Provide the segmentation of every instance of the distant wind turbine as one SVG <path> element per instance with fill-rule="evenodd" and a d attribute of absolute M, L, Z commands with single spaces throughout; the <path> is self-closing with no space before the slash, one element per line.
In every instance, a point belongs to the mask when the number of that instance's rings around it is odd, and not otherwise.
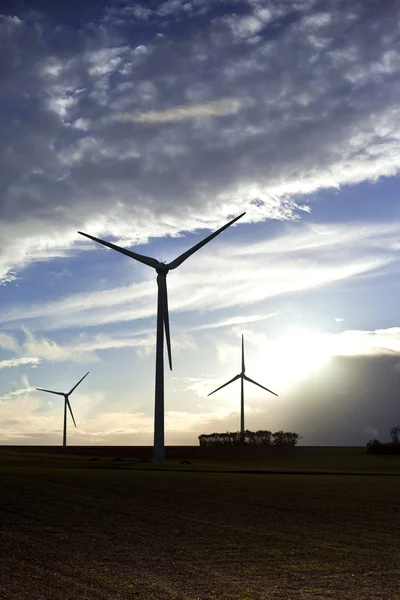
<path fill-rule="evenodd" d="M 272 394 L 276 396 L 279 395 L 272 391 L 246 376 L 245 371 L 244 344 L 244 337 L 242 334 L 242 368 L 241 373 L 237 375 L 227 382 L 219 387 L 208 395 L 209 396 L 213 394 L 236 380 L 241 379 L 241 405 L 240 428 L 240 432 L 241 442 L 244 442 L 245 433 L 244 412 L 244 379 L 258 386 Z"/>
<path fill-rule="evenodd" d="M 68 393 L 64 393 L 45 389 L 40 388 L 36 388 L 37 390 L 63 396 L 64 398 L 64 416 L 63 439 L 63 446 L 66 446 L 67 422 L 67 406 L 68 406 L 73 422 L 76 428 L 76 423 L 73 415 L 71 406 L 69 401 L 69 397 L 76 388 L 83 380 L 89 373 L 88 371 Z"/>
<path fill-rule="evenodd" d="M 78 233 L 155 269 L 157 273 L 158 296 L 157 309 L 156 357 L 155 392 L 154 444 L 154 461 L 162 463 L 165 459 L 164 434 L 164 358 L 163 354 L 164 340 L 164 327 L 165 332 L 169 363 L 170 368 L 172 371 L 172 363 L 167 292 L 166 278 L 169 271 L 175 269 L 194 253 L 230 226 L 245 214 L 244 212 L 176 258 L 168 264 L 151 257 L 145 256 L 123 248 L 80 231 Z"/>

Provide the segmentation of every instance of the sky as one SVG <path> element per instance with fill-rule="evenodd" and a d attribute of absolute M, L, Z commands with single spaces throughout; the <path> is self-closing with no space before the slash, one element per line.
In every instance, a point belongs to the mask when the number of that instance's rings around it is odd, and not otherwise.
<path fill-rule="evenodd" d="M 211 391 L 240 372 L 241 335 L 245 338 L 247 375 L 278 394 L 278 398 L 246 382 L 246 428 L 299 432 L 302 445 L 362 445 L 374 437 L 388 442 L 390 428 L 400 422 L 400 320 L 399 316 L 400 184 L 400 8 L 397 0 L 289 0 L 205 0 L 49 2 L 3 1 L 0 16 L 0 167 L 0 444 L 62 444 L 63 398 L 34 390 L 37 386 L 67 392 L 87 371 L 91 372 L 70 398 L 78 428 L 69 421 L 68 444 L 149 445 L 153 443 L 156 292 L 155 270 L 79 236 L 78 230 L 168 262 L 243 211 L 246 215 L 168 275 L 173 371 L 165 370 L 166 445 L 197 445 L 199 434 L 239 430 L 240 382 L 236 382 L 208 398 Z"/>

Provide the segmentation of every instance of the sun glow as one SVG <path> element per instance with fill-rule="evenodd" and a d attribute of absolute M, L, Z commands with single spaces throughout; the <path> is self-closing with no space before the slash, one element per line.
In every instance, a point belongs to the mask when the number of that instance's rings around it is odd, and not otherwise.
<path fill-rule="evenodd" d="M 270 342 L 267 363 L 263 359 L 262 372 L 268 372 L 272 375 L 275 385 L 283 387 L 289 386 L 315 372 L 328 363 L 333 353 L 332 344 L 329 335 L 324 334 L 307 330 L 296 330 L 289 333 L 285 334 Z"/>

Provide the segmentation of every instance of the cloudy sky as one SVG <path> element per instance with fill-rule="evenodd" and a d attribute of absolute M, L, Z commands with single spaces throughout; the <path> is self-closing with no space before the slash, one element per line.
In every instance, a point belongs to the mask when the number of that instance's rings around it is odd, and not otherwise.
<path fill-rule="evenodd" d="M 35 391 L 35 386 L 67 391 L 89 370 L 89 375 L 71 398 L 78 428 L 69 427 L 70 444 L 153 444 L 156 281 L 154 270 L 77 235 L 80 230 L 168 262 L 243 211 L 246 215 L 168 276 L 170 315 L 174 369 L 166 372 L 166 444 L 196 444 L 201 433 L 239 429 L 239 382 L 208 398 L 207 394 L 240 371 L 240 335 L 245 334 L 247 375 L 280 394 L 278 398 L 246 384 L 246 427 L 299 432 L 304 444 L 364 444 L 373 437 L 388 440 L 390 427 L 400 422 L 400 214 L 398 197 L 400 160 L 400 7 L 397 0 L 291 0 L 172 0 L 147 2 L 111 1 L 27 2 L 3 1 L 0 18 L 0 157 L 0 443 L 61 444 L 62 398 Z"/>

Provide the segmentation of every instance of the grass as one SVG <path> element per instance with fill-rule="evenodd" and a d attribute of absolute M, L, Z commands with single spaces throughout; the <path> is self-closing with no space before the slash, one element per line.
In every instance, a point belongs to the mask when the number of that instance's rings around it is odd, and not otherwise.
<path fill-rule="evenodd" d="M 400 599 L 400 547 L 398 543 L 400 478 L 338 475 L 256 475 L 225 472 L 235 467 L 254 468 L 254 464 L 239 460 L 193 461 L 191 465 L 181 465 L 179 460 L 171 461 L 163 467 L 131 460 L 115 462 L 103 455 L 100 461 L 90 461 L 89 457 L 21 453 L 9 449 L 0 453 L 0 476 L 2 483 L 0 499 L 0 587 L 2 599 L 62 599 L 213 600 L 259 600 L 275 598 L 391 599 Z M 264 460 L 272 470 L 281 470 L 285 465 L 292 470 L 306 470 L 312 467 L 340 471 L 346 461 L 339 452 L 335 464 L 334 453 L 320 451 L 318 456 L 269 458 Z M 352 470 L 367 472 L 365 458 L 379 458 L 369 463 L 373 471 L 400 473 L 398 457 L 353 456 L 347 464 Z M 216 472 L 203 472 L 204 466 Z"/>

